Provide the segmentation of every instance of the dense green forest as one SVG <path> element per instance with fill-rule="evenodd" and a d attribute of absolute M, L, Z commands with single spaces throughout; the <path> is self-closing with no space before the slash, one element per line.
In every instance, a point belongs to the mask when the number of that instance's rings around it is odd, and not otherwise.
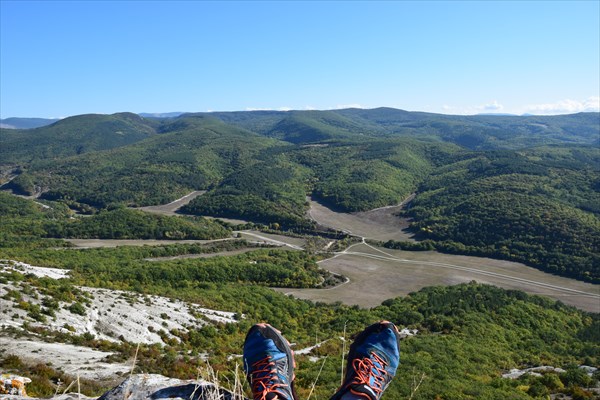
<path fill-rule="evenodd" d="M 412 226 L 421 237 L 444 243 L 453 251 L 492 256 L 524 262 L 550 272 L 600 283 L 600 222 L 598 205 L 600 201 L 598 166 L 599 152 L 594 149 L 571 147 L 567 148 L 543 148 L 526 150 L 519 152 L 489 152 L 480 154 L 470 159 L 447 165 L 435 171 L 419 188 L 419 192 L 406 214 L 414 219 Z"/>
<path fill-rule="evenodd" d="M 597 112 L 558 116 L 447 116 L 382 108 L 373 110 L 277 111 L 185 114 L 176 118 L 143 118 L 133 114 L 75 116 L 35 130 L 0 130 L 0 172 L 12 179 L 2 187 L 25 195 L 36 195 L 79 212 L 96 215 L 86 220 L 37 219 L 28 229 L 46 237 L 182 238 L 223 237 L 223 229 L 203 219 L 161 219 L 123 210 L 121 206 L 140 206 L 167 203 L 196 189 L 206 192 L 180 211 L 196 215 L 231 217 L 305 232 L 314 226 L 307 216 L 309 195 L 334 209 L 351 213 L 399 203 L 413 192 L 417 194 L 406 214 L 414 220 L 412 226 L 419 238 L 433 240 L 437 249 L 461 253 L 485 255 L 520 261 L 550 272 L 595 282 L 600 279 L 598 254 L 600 187 L 598 179 L 600 122 Z M 7 232 L 16 230 L 5 222 Z"/>
<path fill-rule="evenodd" d="M 269 162 L 261 161 L 250 166 L 239 170 L 225 178 L 214 190 L 205 195 L 197 197 L 189 204 L 181 209 L 181 212 L 190 214 L 240 218 L 247 220 L 268 223 L 278 223 L 287 227 L 310 226 L 309 221 L 305 220 L 307 183 L 310 178 L 309 171 L 289 161 L 285 154 L 276 154 Z"/>
<path fill-rule="evenodd" d="M 152 120 L 144 119 L 135 114 L 129 113 L 120 113 L 111 115 L 94 114 L 65 118 L 49 126 L 23 130 L 0 129 L 0 136 L 2 144 L 0 151 L 0 157 L 3 163 L 27 163 L 35 160 L 59 158 L 95 151 L 109 149 L 134 143 L 155 134 L 154 124 Z"/>
<path fill-rule="evenodd" d="M 552 144 L 600 144 L 598 113 L 582 113 L 570 115 L 544 116 L 496 116 L 484 115 L 464 116 L 435 114 L 420 112 L 411 112 L 390 108 L 377 108 L 375 109 L 349 109 L 322 111 L 295 111 L 285 112 L 267 111 L 196 114 L 214 116 L 224 121 L 268 136 L 275 137 L 295 143 L 314 143 L 329 139 L 360 136 L 381 137 L 399 136 L 425 138 L 453 143 L 474 150 L 497 149 L 513 149 Z"/>
<path fill-rule="evenodd" d="M 215 221 L 199 217 L 175 217 L 156 215 L 130 209 L 120 208 L 102 210 L 90 216 L 75 216 L 64 204 L 57 202 L 48 202 L 52 205 L 38 204 L 0 191 L 0 234 L 6 242 L 16 240 L 20 237 L 42 238 L 119 239 L 215 239 L 228 237 L 232 232 Z"/>

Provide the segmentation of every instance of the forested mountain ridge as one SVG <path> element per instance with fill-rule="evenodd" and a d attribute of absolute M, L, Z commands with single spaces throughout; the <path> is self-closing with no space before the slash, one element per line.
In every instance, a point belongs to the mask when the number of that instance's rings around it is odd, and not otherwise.
<path fill-rule="evenodd" d="M 60 120 L 48 126 L 25 130 L 5 129 L 0 129 L 0 158 L 2 164 L 12 164 L 28 163 L 39 160 L 66 157 L 95 151 L 104 150 L 131 144 L 155 134 L 155 128 L 153 122 L 142 118 L 135 114 L 129 113 L 119 113 L 110 115 L 91 114 L 71 117 Z"/>
<path fill-rule="evenodd" d="M 13 189 L 26 194 L 32 193 L 34 186 L 43 187 L 43 198 L 69 200 L 101 208 L 116 203 L 137 206 L 167 203 L 195 189 L 206 189 L 220 181 L 224 175 L 244 165 L 254 163 L 252 155 L 263 148 L 274 145 L 272 140 L 232 126 L 228 126 L 215 119 L 202 117 L 192 118 L 183 118 L 163 124 L 156 130 L 160 133 L 128 146 L 54 160 L 47 160 L 31 163 L 26 170 L 10 183 Z"/>
<path fill-rule="evenodd" d="M 6 187 L 24 194 L 41 193 L 43 199 L 62 202 L 74 209 L 93 213 L 105 208 L 164 204 L 195 190 L 208 190 L 182 210 L 190 214 L 240 218 L 266 224 L 276 223 L 286 229 L 311 229 L 313 223 L 306 218 L 306 197 L 311 195 L 333 208 L 347 212 L 362 211 L 399 203 L 413 192 L 417 194 L 407 213 L 413 220 L 412 227 L 422 239 L 433 239 L 441 250 L 488 255 L 521 261 L 545 270 L 594 282 L 600 281 L 598 255 L 600 185 L 598 178 L 600 125 L 598 112 L 546 117 L 480 116 L 449 116 L 382 108 L 371 110 L 294 111 L 286 112 L 269 111 L 185 114 L 176 118 L 145 119 L 134 114 L 88 115 L 64 119 L 48 127 L 24 131 L 2 131 L 0 151 L 3 168 L 15 168 L 16 176 Z"/>
<path fill-rule="evenodd" d="M 389 108 L 366 109 L 349 109 L 322 111 L 273 111 L 223 112 L 184 114 L 174 118 L 146 118 L 130 113 L 119 113 L 110 115 L 90 114 L 66 118 L 47 126 L 26 130 L 0 129 L 1 142 L 0 159 L 2 164 L 28 162 L 38 159 L 69 156 L 92 151 L 109 149 L 137 142 L 153 134 L 163 132 L 176 124 L 194 117 L 208 117 L 218 119 L 227 124 L 237 126 L 262 135 L 281 139 L 294 143 L 317 143 L 324 140 L 361 136 L 372 137 L 406 136 L 424 139 L 451 142 L 470 149 L 513 149 L 552 144 L 600 144 L 600 113 L 586 113 L 552 116 L 494 116 L 486 115 L 462 116 L 412 112 Z"/>
<path fill-rule="evenodd" d="M 383 136 L 396 135 L 451 142 L 473 150 L 490 149 L 512 149 L 553 144 L 600 144 L 600 114 L 591 112 L 567 115 L 547 116 L 508 116 L 480 115 L 466 116 L 413 112 L 384 107 L 373 109 L 350 109 L 319 111 L 287 111 L 219 112 L 209 114 L 228 123 L 240 126 L 268 136 L 287 138 L 293 142 L 312 142 L 352 134 L 372 136 Z"/>
<path fill-rule="evenodd" d="M 517 153 L 504 151 L 477 154 L 474 158 L 447 165 L 437 170 L 419 186 L 419 194 L 405 213 L 414 219 L 412 227 L 420 237 L 447 242 L 448 248 L 458 252 L 468 252 L 524 262 L 550 272 L 600 282 L 600 205 L 598 150 L 580 147 L 531 149 Z"/>

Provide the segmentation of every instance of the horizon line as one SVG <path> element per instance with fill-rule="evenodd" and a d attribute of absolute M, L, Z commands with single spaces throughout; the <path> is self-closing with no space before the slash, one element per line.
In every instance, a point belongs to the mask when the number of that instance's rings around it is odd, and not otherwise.
<path fill-rule="evenodd" d="M 179 111 L 157 112 L 143 112 L 121 111 L 108 113 L 102 112 L 89 112 L 78 114 L 74 114 L 62 117 L 44 117 L 32 116 L 24 117 L 12 116 L 4 118 L 0 118 L 3 121 L 9 119 L 35 119 L 60 120 L 73 117 L 87 115 L 111 115 L 127 113 L 135 114 L 144 117 L 143 115 L 151 116 L 156 114 L 156 118 L 168 118 L 170 117 L 161 117 L 158 115 L 173 114 L 179 114 L 170 118 L 177 118 L 182 115 L 189 114 L 204 114 L 227 113 L 278 112 L 282 113 L 293 112 L 328 111 L 353 110 L 364 110 L 389 109 L 413 113 L 419 113 L 461 117 L 478 116 L 507 116 L 516 117 L 539 116 L 548 117 L 552 116 L 571 115 L 586 113 L 600 113 L 600 111 L 583 111 L 562 113 L 550 114 L 544 114 L 524 113 L 520 114 L 512 113 L 496 113 L 490 112 L 467 114 L 458 114 L 413 110 L 409 110 L 388 106 L 370 107 L 353 107 L 314 109 L 294 109 L 285 107 L 277 108 L 247 108 L 244 110 L 218 110 L 196 111 Z"/>

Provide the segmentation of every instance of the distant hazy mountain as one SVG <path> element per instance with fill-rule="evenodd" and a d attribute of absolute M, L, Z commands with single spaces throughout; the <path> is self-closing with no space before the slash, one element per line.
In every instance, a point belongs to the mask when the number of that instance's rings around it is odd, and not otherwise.
<path fill-rule="evenodd" d="M 32 118 L 21 118 L 11 117 L 13 118 L 0 119 L 0 128 L 11 129 L 30 129 L 49 125 L 59 120 L 59 119 Z"/>
<path fill-rule="evenodd" d="M 183 114 L 185 114 L 185 112 L 168 112 L 166 113 L 138 113 L 141 117 L 148 118 L 174 118 L 178 117 Z"/>

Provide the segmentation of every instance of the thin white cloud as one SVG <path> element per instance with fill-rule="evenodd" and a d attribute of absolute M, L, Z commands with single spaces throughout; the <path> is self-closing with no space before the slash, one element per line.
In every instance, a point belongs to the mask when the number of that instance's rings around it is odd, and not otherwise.
<path fill-rule="evenodd" d="M 504 109 L 504 105 L 500 104 L 497 100 L 494 100 L 489 103 L 481 105 L 458 107 L 445 104 L 441 107 L 444 113 L 459 115 L 471 115 L 483 113 L 493 113 L 502 112 Z"/>
<path fill-rule="evenodd" d="M 272 108 L 261 108 L 251 107 L 247 107 L 246 106 L 245 111 L 274 111 L 274 109 Z"/>
<path fill-rule="evenodd" d="M 285 107 L 273 108 L 263 108 L 247 107 L 246 106 L 245 111 L 289 111 L 293 110 L 292 108 L 283 106 Z"/>
<path fill-rule="evenodd" d="M 484 111 L 500 111 L 504 109 L 504 107 L 503 105 L 498 103 L 497 100 L 493 100 L 491 103 L 480 106 L 480 109 Z"/>
<path fill-rule="evenodd" d="M 568 114 L 582 112 L 596 112 L 600 111 L 600 97 L 596 96 L 592 96 L 582 101 L 567 99 L 552 103 L 529 105 L 525 106 L 524 111 L 525 113 L 546 115 L 563 114 Z"/>
<path fill-rule="evenodd" d="M 353 103 L 351 104 L 343 104 L 335 106 L 333 109 L 341 109 L 356 108 L 363 109 L 367 107 L 357 103 Z"/>

